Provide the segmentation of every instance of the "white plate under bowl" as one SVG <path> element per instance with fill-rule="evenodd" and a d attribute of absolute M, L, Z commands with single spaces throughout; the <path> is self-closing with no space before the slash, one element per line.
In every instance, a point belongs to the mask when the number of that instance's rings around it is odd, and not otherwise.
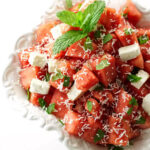
<path fill-rule="evenodd" d="M 58 140 L 60 140 L 60 142 L 64 142 L 65 146 L 70 150 L 105 150 L 106 148 L 88 143 L 80 139 L 68 135 L 62 128 L 60 124 L 57 119 L 53 115 L 49 115 L 39 108 L 34 106 L 30 103 L 27 100 L 25 91 L 22 88 L 19 83 L 19 70 L 20 72 L 19 62 L 17 54 L 17 51 L 23 49 L 30 47 L 33 43 L 33 40 L 35 36 L 34 32 L 35 28 L 34 28 L 33 32 L 27 34 L 20 37 L 16 43 L 15 50 L 14 48 L 14 53 L 10 55 L 9 64 L 5 70 L 4 74 L 3 75 L 3 82 L 4 86 L 7 91 L 8 99 L 12 106 L 21 113 L 24 117 L 29 119 L 33 121 L 36 120 L 40 121 L 40 125 L 47 130 L 56 130 L 59 137 Z M 139 26 L 141 25 L 146 27 L 150 26 L 150 4 L 149 0 L 133 0 L 133 1 L 141 12 L 143 13 L 143 17 L 138 25 Z M 150 150 L 150 130 L 147 130 L 143 131 L 141 136 L 135 140 L 135 144 L 132 146 L 125 148 L 128 150 Z M 53 1 L 53 2 L 49 9 L 47 10 L 45 14 L 42 18 L 41 23 L 44 23 L 53 19 L 56 17 L 55 15 L 57 11 L 64 10 L 65 6 L 64 0 L 50 0 Z M 107 2 L 108 6 L 113 7 L 117 9 L 121 6 L 121 4 L 125 3 L 125 0 L 107 0 Z M 74 3 L 78 1 L 81 1 L 79 0 L 74 0 Z"/>

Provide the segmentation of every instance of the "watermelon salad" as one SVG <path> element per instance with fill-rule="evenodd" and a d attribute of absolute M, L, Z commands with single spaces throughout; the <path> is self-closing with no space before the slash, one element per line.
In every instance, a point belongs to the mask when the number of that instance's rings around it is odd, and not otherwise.
<path fill-rule="evenodd" d="M 130 145 L 133 139 L 141 135 L 141 131 L 150 127 L 150 29 L 136 27 L 142 16 L 131 0 L 127 0 L 126 4 L 119 9 L 118 13 L 115 9 L 107 7 L 104 1 L 98 1 L 94 0 L 82 1 L 73 6 L 70 0 L 66 0 L 67 9 L 57 13 L 57 19 L 40 25 L 36 31 L 36 40 L 33 46 L 27 49 L 19 51 L 18 55 L 19 57 L 21 69 L 20 74 L 20 83 L 27 93 L 27 99 L 34 105 L 40 107 L 50 115 L 55 115 L 68 133 L 91 143 L 108 146 L 110 150 L 117 149 L 121 150 Z"/>

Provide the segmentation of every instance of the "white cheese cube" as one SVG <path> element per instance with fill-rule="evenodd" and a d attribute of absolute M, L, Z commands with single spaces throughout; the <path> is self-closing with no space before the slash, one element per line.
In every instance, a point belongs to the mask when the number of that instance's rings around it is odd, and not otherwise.
<path fill-rule="evenodd" d="M 70 29 L 70 26 L 66 24 L 62 23 L 60 24 L 59 24 L 52 28 L 50 31 L 52 35 L 54 40 L 56 40 L 57 39 Z"/>
<path fill-rule="evenodd" d="M 32 52 L 30 55 L 29 59 L 29 63 L 33 66 L 35 67 L 35 66 L 43 68 L 46 64 L 47 62 L 47 58 L 45 54 L 41 54 L 37 52 Z"/>
<path fill-rule="evenodd" d="M 51 73 L 56 72 L 58 68 L 58 66 L 60 62 L 59 60 L 53 59 L 49 59 L 48 64 L 48 72 Z"/>
<path fill-rule="evenodd" d="M 30 92 L 34 93 L 38 93 L 39 94 L 44 95 L 48 94 L 50 88 L 50 84 L 48 82 L 42 81 L 38 79 L 33 79 L 31 82 L 30 88 Z"/>
<path fill-rule="evenodd" d="M 84 94 L 85 93 L 81 90 L 77 89 L 75 83 L 70 90 L 67 95 L 70 100 L 75 101 L 76 100 Z"/>
<path fill-rule="evenodd" d="M 143 100 L 142 106 L 145 111 L 146 112 L 147 112 L 150 117 L 150 94 L 149 94 L 145 96 Z"/>
<path fill-rule="evenodd" d="M 132 45 L 119 48 L 119 55 L 122 61 L 127 61 L 135 58 L 141 54 L 140 48 L 139 44 L 136 43 Z"/>
<path fill-rule="evenodd" d="M 138 89 L 140 89 L 143 85 L 148 79 L 149 78 L 149 74 L 143 70 L 141 70 L 135 75 L 142 78 L 140 79 L 142 80 L 137 81 L 139 82 L 131 83 L 132 87 L 133 86 L 137 88 Z"/>

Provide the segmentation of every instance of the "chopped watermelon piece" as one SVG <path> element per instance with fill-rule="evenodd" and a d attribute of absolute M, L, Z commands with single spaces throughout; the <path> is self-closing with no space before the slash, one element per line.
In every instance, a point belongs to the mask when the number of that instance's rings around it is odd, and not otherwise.
<path fill-rule="evenodd" d="M 132 0 L 127 0 L 127 1 L 126 5 L 122 7 L 120 11 L 121 12 L 121 16 L 122 14 L 128 21 L 134 25 L 136 25 L 140 20 L 142 16 L 142 14 L 140 12 L 133 3 Z"/>
<path fill-rule="evenodd" d="M 101 16 L 100 20 L 99 21 L 100 24 L 104 25 L 104 26 L 107 30 L 112 31 L 114 32 L 118 27 L 121 22 L 121 16 L 117 14 L 115 9 L 113 8 L 106 8 Z"/>
<path fill-rule="evenodd" d="M 85 66 L 83 66 L 83 68 L 75 74 L 75 78 L 74 76 L 76 86 L 77 88 L 78 89 L 83 91 L 87 91 L 88 90 L 99 82 L 98 78 L 94 75 L 94 73 Z"/>
<path fill-rule="evenodd" d="M 38 73 L 39 69 L 38 67 L 28 67 L 30 68 L 26 68 L 20 72 L 20 82 L 23 88 L 26 90 L 30 88 L 30 86 L 32 79 L 37 78 Z"/>
<path fill-rule="evenodd" d="M 70 109 L 73 104 L 72 101 L 70 101 L 65 93 L 63 93 L 56 89 L 53 94 L 51 101 L 51 103 L 55 103 L 55 111 L 52 113 L 57 117 L 63 119 L 65 115 Z"/>
<path fill-rule="evenodd" d="M 150 41 L 149 41 L 145 44 L 140 45 L 142 55 L 143 55 L 144 60 L 149 60 L 150 58 Z"/>

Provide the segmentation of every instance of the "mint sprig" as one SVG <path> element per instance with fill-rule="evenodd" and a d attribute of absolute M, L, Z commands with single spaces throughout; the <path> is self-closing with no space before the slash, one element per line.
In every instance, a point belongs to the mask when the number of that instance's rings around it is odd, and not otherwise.
<path fill-rule="evenodd" d="M 95 1 L 95 2 L 91 4 L 86 8 L 84 12 L 80 12 L 76 13 L 67 11 L 58 12 L 57 15 L 57 16 L 61 21 L 74 27 L 78 27 L 83 30 L 81 31 L 76 31 L 72 30 L 67 32 L 57 39 L 54 45 L 53 50 L 53 54 L 55 55 L 63 51 L 74 43 L 86 37 L 90 31 L 91 32 L 94 29 L 97 23 L 100 18 L 100 17 L 104 10 L 105 6 L 105 2 L 103 1 Z"/>
<path fill-rule="evenodd" d="M 72 8 L 72 0 L 66 0 L 66 4 L 68 9 Z"/>

